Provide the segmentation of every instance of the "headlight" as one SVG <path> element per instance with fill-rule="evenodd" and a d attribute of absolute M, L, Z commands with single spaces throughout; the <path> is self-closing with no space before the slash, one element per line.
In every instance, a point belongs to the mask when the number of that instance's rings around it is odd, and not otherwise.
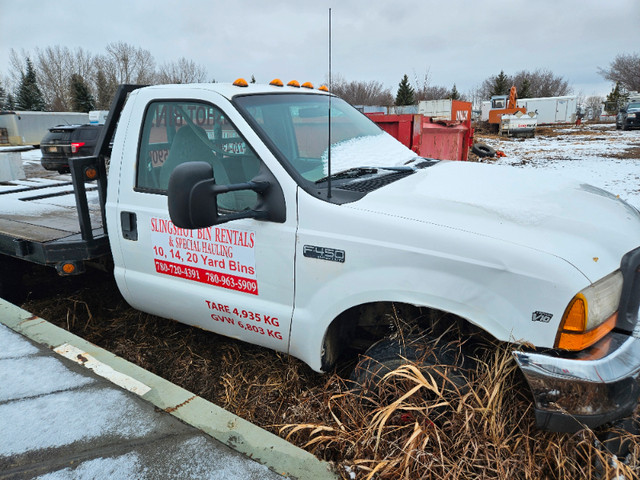
<path fill-rule="evenodd" d="M 615 327 L 623 282 L 623 274 L 618 270 L 589 286 L 576 295 L 569 304 L 562 318 L 555 344 L 556 348 L 575 351 L 584 349 L 594 344 Z"/>

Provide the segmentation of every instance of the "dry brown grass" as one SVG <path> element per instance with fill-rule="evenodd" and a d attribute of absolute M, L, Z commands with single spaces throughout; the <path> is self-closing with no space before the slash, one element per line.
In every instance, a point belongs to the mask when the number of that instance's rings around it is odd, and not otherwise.
<path fill-rule="evenodd" d="M 471 378 L 470 387 L 458 395 L 453 395 L 413 365 L 404 366 L 384 377 L 386 388 L 376 393 L 356 390 L 337 374 L 319 375 L 297 360 L 275 352 L 138 312 L 127 306 L 109 276 L 84 277 L 80 283 L 57 295 L 28 301 L 24 308 L 105 348 L 275 433 L 331 462 L 343 478 L 350 478 L 350 471 L 359 479 L 592 479 L 639 478 L 640 439 L 625 433 L 632 447 L 626 463 L 618 462 L 597 443 L 595 433 L 587 429 L 573 435 L 542 432 L 536 429 L 527 388 L 516 367 L 508 348 L 503 346 L 478 361 Z"/>

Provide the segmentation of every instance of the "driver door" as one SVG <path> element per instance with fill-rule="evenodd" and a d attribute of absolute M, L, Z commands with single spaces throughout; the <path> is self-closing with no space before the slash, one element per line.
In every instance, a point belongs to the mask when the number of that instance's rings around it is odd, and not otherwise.
<path fill-rule="evenodd" d="M 166 191 L 171 172 L 179 164 L 191 161 L 202 161 L 212 164 L 217 184 L 247 182 L 256 175 L 262 161 L 219 105 L 199 100 L 177 100 L 169 98 L 149 101 L 144 110 L 140 140 L 136 149 L 137 161 L 122 161 L 123 165 L 136 163 L 136 169 L 122 169 L 115 215 L 120 230 L 109 235 L 119 235 L 119 255 L 114 254 L 115 276 L 127 301 L 137 309 L 281 351 L 288 351 L 289 328 L 293 309 L 294 259 L 296 223 L 295 198 L 285 198 L 287 205 L 286 221 L 281 223 L 243 219 L 199 230 L 178 229 L 169 218 Z M 229 192 L 218 197 L 218 207 L 231 213 L 254 207 L 258 195 L 253 191 Z M 130 144 L 123 154 L 134 151 Z"/>

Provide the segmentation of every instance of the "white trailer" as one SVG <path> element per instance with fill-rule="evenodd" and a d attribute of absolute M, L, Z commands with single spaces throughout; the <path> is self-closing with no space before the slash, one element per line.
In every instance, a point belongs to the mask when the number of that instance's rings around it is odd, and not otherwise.
<path fill-rule="evenodd" d="M 42 139 L 48 132 L 48 128 L 60 125 L 85 124 L 89 122 L 89 116 L 87 113 L 69 112 L 44 112 L 22 111 L 4 111 L 0 113 L 0 145 L 9 145 L 13 146 L 28 145 L 38 146 Z"/>
<path fill-rule="evenodd" d="M 527 113 L 532 112 L 537 115 L 538 125 L 565 123 L 575 123 L 577 111 L 577 96 L 559 96 L 557 97 L 527 98 L 521 99 L 517 99 L 517 106 L 526 108 Z"/>

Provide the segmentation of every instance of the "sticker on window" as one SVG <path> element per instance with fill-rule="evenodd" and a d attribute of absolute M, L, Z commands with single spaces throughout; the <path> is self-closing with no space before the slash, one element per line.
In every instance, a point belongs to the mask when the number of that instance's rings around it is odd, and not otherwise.
<path fill-rule="evenodd" d="M 255 232 L 215 226 L 197 230 L 177 228 L 170 220 L 151 217 L 151 240 L 156 273 L 168 275 L 254 295 L 258 295 L 258 286 L 256 273 L 254 249 L 255 243 Z"/>

